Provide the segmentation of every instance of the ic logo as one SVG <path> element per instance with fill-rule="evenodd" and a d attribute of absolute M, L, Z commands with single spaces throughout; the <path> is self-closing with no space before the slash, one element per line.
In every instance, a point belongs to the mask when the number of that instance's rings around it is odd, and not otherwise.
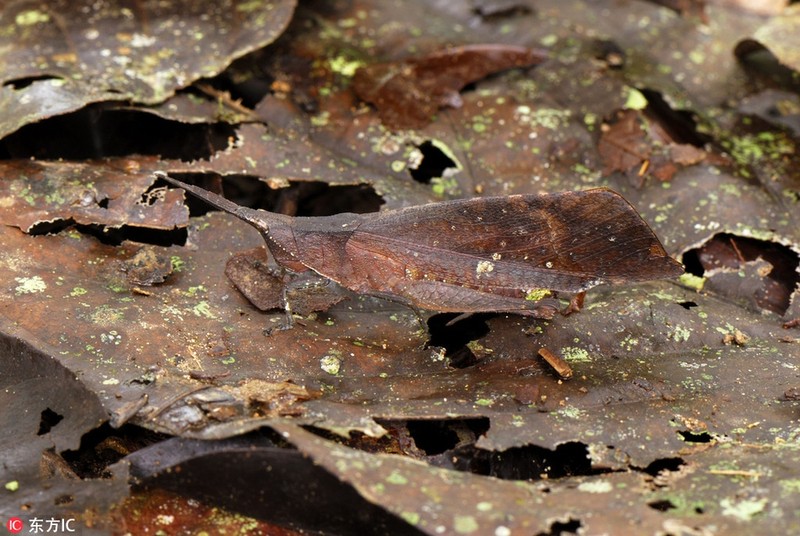
<path fill-rule="evenodd" d="M 24 528 L 24 523 L 22 519 L 18 517 L 12 517 L 8 519 L 6 525 L 7 529 L 10 533 L 15 534 L 21 532 Z"/>

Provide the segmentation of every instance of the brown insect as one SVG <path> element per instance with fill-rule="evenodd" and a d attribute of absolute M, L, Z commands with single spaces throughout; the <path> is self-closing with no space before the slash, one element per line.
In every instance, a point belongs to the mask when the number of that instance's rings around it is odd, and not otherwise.
<path fill-rule="evenodd" d="M 182 188 L 206 202 L 251 224 L 260 231 L 279 270 L 298 273 L 310 270 L 354 292 L 395 300 L 412 308 L 443 312 L 504 312 L 540 316 L 540 300 L 552 292 L 580 293 L 600 283 L 616 284 L 675 277 L 683 273 L 682 267 L 666 253 L 656 236 L 628 202 L 612 190 L 601 188 L 584 191 L 533 195 L 517 195 L 456 200 L 367 214 L 344 213 L 325 217 L 293 217 L 240 206 L 216 194 L 182 182 L 159 172 L 158 177 Z M 284 311 L 291 312 L 290 305 L 284 301 Z"/>

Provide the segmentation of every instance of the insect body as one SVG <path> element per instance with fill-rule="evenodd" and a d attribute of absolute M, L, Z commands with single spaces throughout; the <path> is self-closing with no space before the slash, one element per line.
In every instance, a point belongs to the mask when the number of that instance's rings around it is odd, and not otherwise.
<path fill-rule="evenodd" d="M 413 308 L 444 312 L 510 312 L 536 315 L 537 301 L 551 291 L 578 293 L 602 283 L 614 284 L 675 277 L 682 273 L 682 267 L 667 254 L 655 235 L 627 201 L 609 189 L 534 195 L 517 195 L 456 200 L 367 214 L 346 213 L 325 217 L 293 217 L 242 207 L 218 195 L 158 173 L 159 177 L 184 189 L 204 201 L 251 224 L 260 231 L 274 260 L 283 269 L 294 272 L 310 270 L 352 291 L 399 301 Z"/>

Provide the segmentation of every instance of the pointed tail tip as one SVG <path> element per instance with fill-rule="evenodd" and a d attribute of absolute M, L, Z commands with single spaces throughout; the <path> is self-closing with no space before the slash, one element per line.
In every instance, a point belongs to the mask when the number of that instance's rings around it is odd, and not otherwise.
<path fill-rule="evenodd" d="M 663 274 L 660 278 L 669 279 L 681 276 L 685 271 L 683 264 L 669 255 L 660 243 L 651 247 L 651 257 L 659 260 L 662 266 L 662 270 Z"/>

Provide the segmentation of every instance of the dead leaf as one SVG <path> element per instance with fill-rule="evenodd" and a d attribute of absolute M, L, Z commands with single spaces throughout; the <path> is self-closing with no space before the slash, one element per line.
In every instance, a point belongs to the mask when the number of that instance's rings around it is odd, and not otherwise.
<path fill-rule="evenodd" d="M 74 1 L 54 0 L 34 7 L 26 3 L 13 3 L 4 7 L 0 21 L 4 31 L 0 32 L 0 71 L 2 78 L 0 99 L 0 136 L 5 136 L 27 124 L 76 110 L 92 102 L 125 100 L 151 104 L 159 103 L 200 77 L 212 76 L 220 72 L 234 59 L 271 42 L 283 32 L 293 14 L 296 2 L 292 0 L 277 0 L 245 5 L 232 2 L 219 3 L 213 11 L 203 4 L 180 0 L 165 2 L 150 0 L 137 3 L 133 10 L 119 3 L 98 4 L 89 0 Z"/>
<path fill-rule="evenodd" d="M 504 45 L 470 45 L 448 49 L 419 58 L 408 59 L 400 62 L 377 63 L 358 69 L 353 79 L 353 89 L 360 98 L 376 106 L 383 122 L 389 129 L 396 130 L 425 127 L 438 109 L 445 106 L 457 108 L 463 104 L 458 91 L 468 84 L 479 80 L 493 73 L 516 67 L 522 67 L 540 63 L 548 56 L 544 51 Z"/>
<path fill-rule="evenodd" d="M 167 230 L 186 225 L 189 213 L 183 203 L 183 196 L 178 192 L 164 190 L 148 190 L 156 179 L 141 171 L 155 165 L 155 160 L 134 158 L 81 163 L 16 160 L 0 163 L 0 222 L 6 225 L 14 225 L 29 233 L 38 226 L 59 228 L 71 223 L 119 228 L 125 226 Z"/>

